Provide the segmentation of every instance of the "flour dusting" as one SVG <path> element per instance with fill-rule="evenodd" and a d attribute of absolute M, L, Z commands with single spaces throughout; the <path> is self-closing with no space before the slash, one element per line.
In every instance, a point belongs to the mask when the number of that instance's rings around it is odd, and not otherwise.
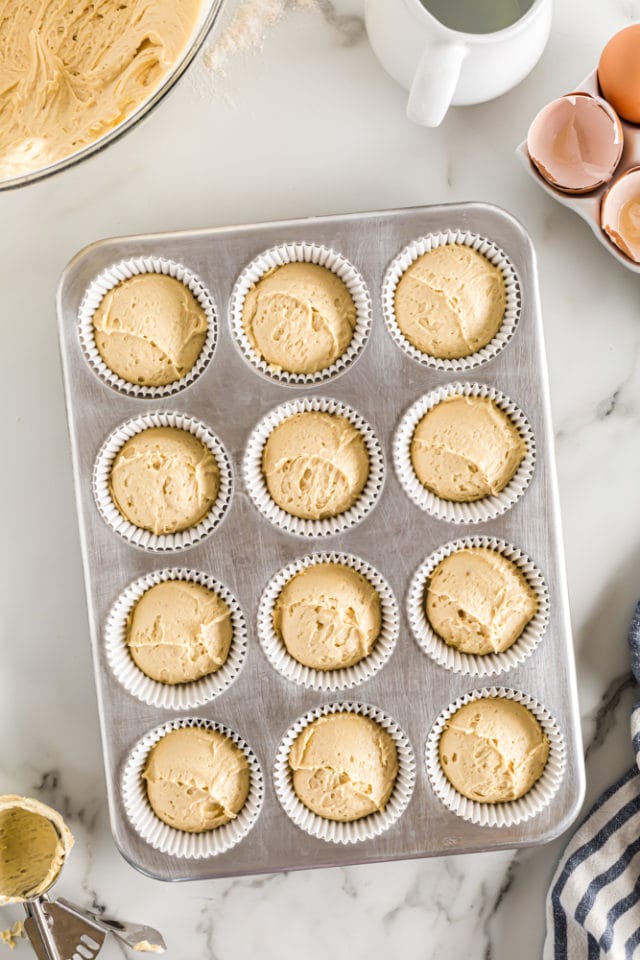
<path fill-rule="evenodd" d="M 284 17 L 289 10 L 304 8 L 309 9 L 316 6 L 316 0 L 241 0 L 231 19 L 214 42 L 205 52 L 204 59 L 206 66 L 215 72 L 224 74 L 227 63 L 238 53 L 260 50 L 264 43 L 269 29 Z"/>

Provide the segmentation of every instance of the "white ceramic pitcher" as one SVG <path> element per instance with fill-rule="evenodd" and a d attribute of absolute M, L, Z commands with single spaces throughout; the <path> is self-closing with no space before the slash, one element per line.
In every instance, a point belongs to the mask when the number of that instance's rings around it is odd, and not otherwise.
<path fill-rule="evenodd" d="M 388 73 L 409 91 L 407 115 L 413 122 L 430 127 L 439 126 L 450 105 L 468 105 L 482 102 L 498 97 L 519 83 L 532 69 L 540 58 L 547 41 L 551 24 L 552 0 L 535 0 L 531 7 L 509 27 L 493 33 L 464 33 L 449 29 L 431 14 L 419 0 L 366 0 L 365 12 L 367 31 L 373 50 Z"/>

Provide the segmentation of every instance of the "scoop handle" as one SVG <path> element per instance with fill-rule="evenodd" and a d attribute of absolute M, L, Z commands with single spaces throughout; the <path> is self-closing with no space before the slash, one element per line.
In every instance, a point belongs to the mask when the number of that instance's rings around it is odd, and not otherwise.
<path fill-rule="evenodd" d="M 39 960 L 64 960 L 59 951 L 51 930 L 48 919 L 42 904 L 46 902 L 45 898 L 37 898 L 24 904 L 27 917 L 25 924 L 25 930 Z"/>
<path fill-rule="evenodd" d="M 407 107 L 407 117 L 417 124 L 428 127 L 436 127 L 440 125 L 452 101 L 458 82 L 463 61 L 469 50 L 463 43 L 430 43 L 426 47 L 417 68 L 410 91 Z"/>

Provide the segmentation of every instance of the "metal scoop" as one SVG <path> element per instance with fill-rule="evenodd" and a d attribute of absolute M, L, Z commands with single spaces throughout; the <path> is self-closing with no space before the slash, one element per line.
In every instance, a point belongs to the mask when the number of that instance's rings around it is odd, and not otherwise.
<path fill-rule="evenodd" d="M 51 862 L 40 884 L 27 890 L 9 888 L 0 894 L 0 905 L 23 903 L 27 916 L 23 927 L 39 960 L 96 960 L 108 934 L 112 933 L 128 946 L 140 952 L 164 952 L 165 944 L 161 935 L 151 927 L 133 924 L 98 916 L 82 909 L 61 898 L 57 901 L 50 899 L 49 892 L 59 877 L 69 852 L 73 845 L 73 838 L 60 813 L 39 801 L 14 795 L 0 796 L 0 812 L 8 812 L 10 818 L 15 811 L 23 811 L 28 815 L 48 822 L 59 839 L 54 852 L 45 851 Z M 16 846 L 15 836 L 5 849 L 19 849 L 25 861 L 36 854 L 37 848 L 28 845 L 38 835 L 32 824 L 25 829 L 23 821 L 22 828 L 27 837 L 20 836 L 20 846 Z M 25 876 L 25 870 L 15 864 L 15 853 L 8 858 L 16 879 Z M 0 855 L 4 848 L 0 842 Z"/>
<path fill-rule="evenodd" d="M 95 960 L 106 938 L 106 933 L 98 925 L 51 901 L 45 895 L 25 904 L 26 913 L 25 930 L 39 960 Z"/>
<path fill-rule="evenodd" d="M 108 933 L 112 933 L 129 947 L 140 951 L 160 953 L 167 949 L 160 933 L 151 927 L 98 916 L 63 899 L 51 901 L 46 895 L 26 904 L 27 917 L 25 929 L 39 960 L 95 960 L 103 945 Z"/>

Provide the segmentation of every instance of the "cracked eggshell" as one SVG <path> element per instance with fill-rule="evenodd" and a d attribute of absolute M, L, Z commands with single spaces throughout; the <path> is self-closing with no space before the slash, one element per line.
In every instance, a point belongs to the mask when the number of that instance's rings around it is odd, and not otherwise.
<path fill-rule="evenodd" d="M 566 193 L 579 194 L 591 192 L 609 181 L 620 161 L 623 148 L 623 131 L 617 114 L 605 100 L 583 92 L 575 92 L 548 103 L 537 115 L 530 126 L 527 138 L 527 148 L 531 161 L 543 179 L 556 189 Z"/>
<path fill-rule="evenodd" d="M 609 239 L 628 257 L 635 263 L 640 263 L 640 165 L 628 170 L 611 185 L 602 198 L 600 220 L 602 229 Z"/>

